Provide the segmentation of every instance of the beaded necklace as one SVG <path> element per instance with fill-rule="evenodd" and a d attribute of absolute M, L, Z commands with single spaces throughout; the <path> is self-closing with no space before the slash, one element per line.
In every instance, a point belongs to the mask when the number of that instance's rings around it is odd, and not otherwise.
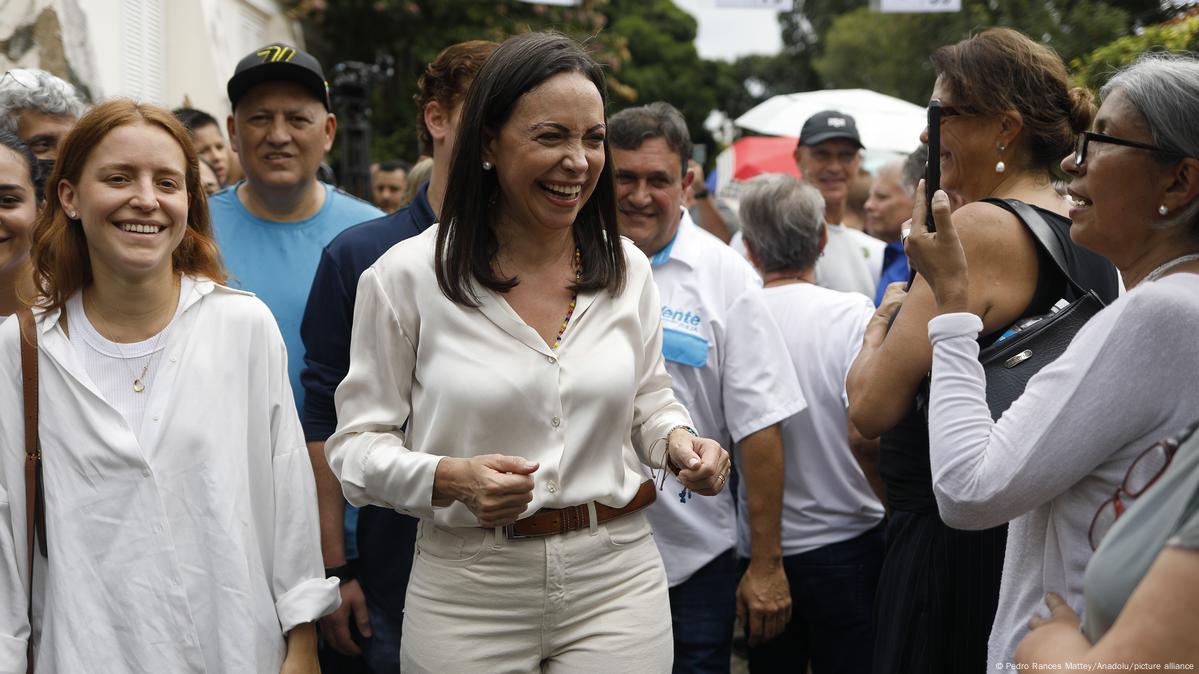
<path fill-rule="evenodd" d="M 552 346 L 552 350 L 556 351 L 561 343 L 562 337 L 569 324 L 576 306 L 578 294 L 576 290 L 572 290 L 571 299 L 566 314 Z M 576 285 L 581 282 L 581 249 L 576 246 L 574 259 L 575 275 L 575 279 Z"/>

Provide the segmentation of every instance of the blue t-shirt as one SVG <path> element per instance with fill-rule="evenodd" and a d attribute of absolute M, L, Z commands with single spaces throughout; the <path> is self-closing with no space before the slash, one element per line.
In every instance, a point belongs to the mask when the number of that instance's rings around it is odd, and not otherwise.
<path fill-rule="evenodd" d="M 901 281 L 905 282 L 909 280 L 910 276 L 908 260 L 904 248 L 902 240 L 898 240 L 887 245 L 884 251 L 883 266 L 879 283 L 874 300 L 876 306 L 880 305 L 888 285 L 895 282 Z"/>
<path fill-rule="evenodd" d="M 300 379 L 304 350 L 300 335 L 300 323 L 322 250 L 337 234 L 351 226 L 383 215 L 382 211 L 370 204 L 322 182 L 326 195 L 324 204 L 317 214 L 306 220 L 287 222 L 265 220 L 249 213 L 236 194 L 242 182 L 215 194 L 209 201 L 213 229 L 230 277 L 230 286 L 255 293 L 271 310 L 279 326 L 287 348 L 289 380 L 298 410 L 302 410 L 304 394 Z"/>

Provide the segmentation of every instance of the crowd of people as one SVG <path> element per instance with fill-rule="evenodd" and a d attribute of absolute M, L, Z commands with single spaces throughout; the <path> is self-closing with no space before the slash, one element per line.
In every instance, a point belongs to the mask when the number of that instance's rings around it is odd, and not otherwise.
<path fill-rule="evenodd" d="M 270 44 L 244 57 L 227 80 L 228 122 L 187 106 L 171 110 L 122 98 L 86 103 L 69 83 L 41 70 L 10 70 L 0 88 L 0 672 L 727 672 L 742 639 L 750 672 L 949 673 L 1071 666 L 1199 664 L 1199 403 L 1199 131 L 1199 58 L 1148 54 L 1112 76 L 1096 103 L 1051 49 L 1002 27 L 940 48 L 931 57 L 941 118 L 937 143 L 865 171 L 857 120 L 835 108 L 798 121 L 797 172 L 748 179 L 732 204 L 707 188 L 683 116 L 666 100 L 609 113 L 604 69 L 572 38 L 540 32 L 447 45 L 419 77 L 419 162 L 386 159 L 371 167 L 369 203 L 323 179 L 338 126 L 321 62 L 293 45 Z M 1014 388 L 993 385 L 1017 367 L 1034 374 Z M 935 191 L 924 183 L 928 161 L 941 167 Z M 994 365 L 989 353 L 1020 344 Z"/>

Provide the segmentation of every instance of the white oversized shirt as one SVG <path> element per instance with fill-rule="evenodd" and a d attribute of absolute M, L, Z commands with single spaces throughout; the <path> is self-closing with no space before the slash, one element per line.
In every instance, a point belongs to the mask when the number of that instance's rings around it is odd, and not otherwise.
<path fill-rule="evenodd" d="M 1057 592 L 1081 615 L 1084 611 L 1083 575 L 1090 557 L 1089 528 L 1096 511 L 1116 490 L 1134 459 L 1152 444 L 1175 433 L 1195 419 L 1199 405 L 1199 347 L 1199 274 L 1179 273 L 1139 285 L 1094 316 L 1077 334 L 1066 351 L 1031 378 L 1024 392 L 995 423 L 986 403 L 985 373 L 978 360 L 981 320 L 973 314 L 957 313 L 933 317 L 928 326 L 933 352 L 929 424 L 931 469 L 940 515 L 950 527 L 983 530 L 1010 521 L 997 611 L 989 641 L 987 670 L 1009 664 L 1033 614 L 1043 613 L 1045 592 Z"/>
<path fill-rule="evenodd" d="M 266 307 L 252 295 L 199 280 L 169 335 L 140 436 L 102 396 L 88 376 L 55 311 L 39 316 L 39 427 L 45 484 L 48 559 L 37 556 L 35 586 L 43 604 L 36 655 L 37 674 L 89 672 L 278 672 L 286 652 L 285 632 L 335 609 L 339 601 L 337 580 L 323 578 L 314 480 L 287 379 L 286 354 L 278 328 Z M 29 634 L 24 468 L 24 432 L 18 321 L 14 318 L 0 326 L 0 609 L 0 672 L 24 672 Z"/>
<path fill-rule="evenodd" d="M 517 456 L 539 463 L 532 500 L 522 517 L 541 509 L 578 505 L 594 500 L 616 508 L 628 504 L 644 479 L 641 463 L 660 467 L 664 459 L 666 433 L 676 425 L 691 425 L 691 418 L 672 394 L 661 351 L 660 307 L 646 258 L 628 240 L 621 240 L 627 265 L 625 289 L 614 298 L 607 290 L 582 292 L 556 352 L 508 304 L 501 294 L 479 287 L 480 307 L 455 305 L 440 292 L 433 267 L 437 226 L 392 248 L 360 277 L 355 305 L 349 373 L 336 392 L 338 428 L 325 447 L 348 500 L 355 505 L 376 504 L 451 527 L 478 526 L 477 519 L 462 502 L 434 509 L 432 498 L 435 467 L 444 456 L 465 458 L 495 453 Z"/>
<path fill-rule="evenodd" d="M 782 336 L 763 298 L 761 281 L 748 263 L 718 239 L 696 226 L 684 210 L 674 241 L 652 258 L 654 279 L 660 291 L 666 363 L 676 395 L 692 414 L 698 433 L 730 448 L 743 438 L 794 415 L 806 406 Z M 647 512 L 672 586 L 683 582 L 718 555 L 736 546 L 737 518 L 730 490 L 725 489 L 713 497 L 695 497 L 673 478 L 668 478 L 666 493 Z"/>

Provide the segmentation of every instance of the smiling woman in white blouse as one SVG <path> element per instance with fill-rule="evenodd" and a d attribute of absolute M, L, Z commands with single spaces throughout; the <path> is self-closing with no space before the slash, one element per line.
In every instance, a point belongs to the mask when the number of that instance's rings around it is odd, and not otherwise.
<path fill-rule="evenodd" d="M 683 485 L 703 495 L 722 490 L 729 471 L 728 454 L 713 441 L 695 438 L 687 411 L 674 399 L 661 351 L 660 304 L 646 257 L 617 235 L 614 193 L 607 142 L 602 69 L 576 43 L 558 34 L 531 33 L 509 39 L 484 63 L 465 101 L 440 225 L 391 249 L 361 277 L 355 309 L 349 374 L 336 393 L 339 427 L 326 450 L 350 502 L 390 507 L 422 518 L 405 611 L 402 671 L 670 671 L 673 648 L 665 572 L 643 511 L 657 492 L 638 466 L 673 464 Z"/>
<path fill-rule="evenodd" d="M 32 255 L 39 297 L 34 309 L 40 396 L 38 429 L 42 458 L 46 556 L 29 554 L 24 460 L 23 411 L 18 320 L 9 320 L 0 332 L 0 510 L 0 672 L 25 671 L 28 644 L 39 674 L 77 672 L 317 672 L 313 621 L 337 605 L 337 580 L 323 578 L 313 477 L 288 384 L 283 341 L 269 310 L 252 295 L 220 286 L 226 275 L 211 235 L 196 155 L 186 130 L 164 109 L 117 99 L 88 111 L 61 146 L 44 209 L 34 228 Z"/>

